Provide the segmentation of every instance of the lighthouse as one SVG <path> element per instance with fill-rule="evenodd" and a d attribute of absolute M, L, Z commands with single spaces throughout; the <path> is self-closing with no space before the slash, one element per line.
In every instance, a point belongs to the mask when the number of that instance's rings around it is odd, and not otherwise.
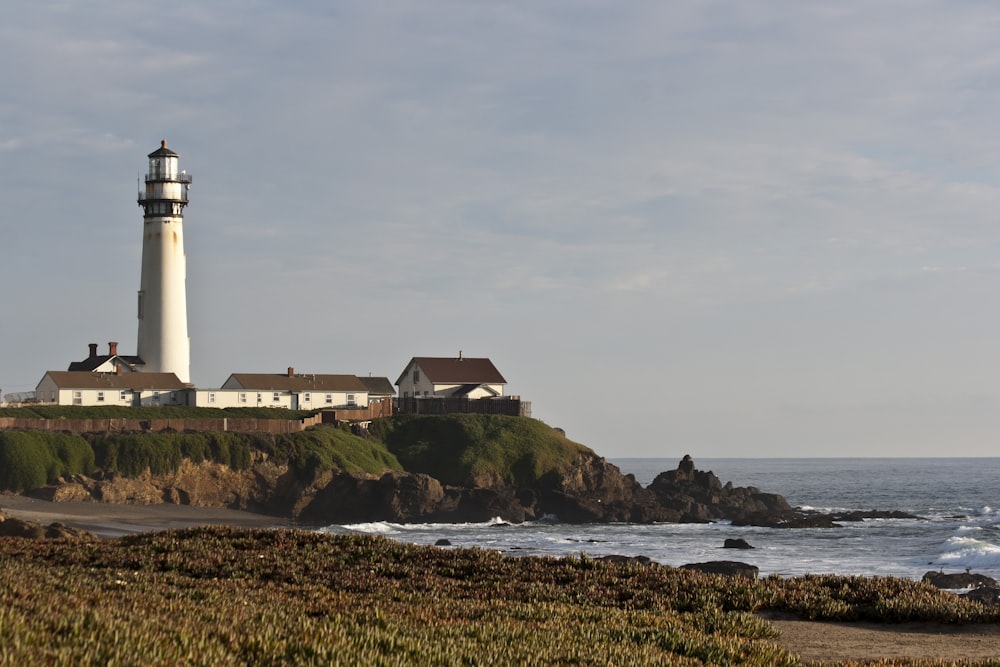
<path fill-rule="evenodd" d="M 138 330 L 137 353 L 144 363 L 144 372 L 172 372 L 184 383 L 190 383 L 190 340 L 188 336 L 186 298 L 186 259 L 183 240 L 183 212 L 188 203 L 188 192 L 192 179 L 185 171 L 179 171 L 178 154 L 168 148 L 165 139 L 159 148 L 148 155 L 148 170 L 144 186 L 138 193 L 138 204 L 144 209 L 140 289 L 138 293 Z"/>

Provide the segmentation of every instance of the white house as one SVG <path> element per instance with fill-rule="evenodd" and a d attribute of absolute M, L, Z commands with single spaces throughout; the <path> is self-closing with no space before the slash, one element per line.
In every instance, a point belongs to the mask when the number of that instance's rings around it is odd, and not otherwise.
<path fill-rule="evenodd" d="M 139 373 L 119 372 L 113 373 L 82 371 L 48 371 L 36 387 L 36 401 L 43 404 L 94 406 L 110 405 L 129 406 L 156 406 L 189 405 L 190 385 L 183 384 L 174 373 Z"/>
<path fill-rule="evenodd" d="M 445 358 L 439 357 L 415 357 L 411 359 L 396 383 L 400 398 L 421 397 L 458 397 L 471 399 L 501 397 L 507 382 L 488 358 L 465 358 L 460 351 L 458 357 Z"/>
<path fill-rule="evenodd" d="M 113 341 L 108 343 L 109 350 L 107 355 L 99 355 L 97 349 L 99 344 L 89 343 L 89 354 L 87 358 L 78 362 L 71 362 L 68 368 L 69 371 L 81 371 L 101 373 L 114 373 L 139 371 L 143 370 L 143 361 L 137 356 L 118 355 L 118 342 Z"/>
<path fill-rule="evenodd" d="M 219 391 L 198 390 L 198 405 L 209 407 L 280 407 L 301 410 L 332 408 L 363 408 L 368 406 L 369 400 L 368 388 L 356 375 L 296 374 L 293 368 L 289 368 L 286 374 L 235 373 L 228 378 Z"/>

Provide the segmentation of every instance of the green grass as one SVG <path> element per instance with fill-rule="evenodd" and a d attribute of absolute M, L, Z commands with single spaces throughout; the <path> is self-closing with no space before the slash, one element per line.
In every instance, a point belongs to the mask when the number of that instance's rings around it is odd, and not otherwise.
<path fill-rule="evenodd" d="M 219 432 L 191 432 L 113 433 L 74 435 L 56 432 L 26 431 L 0 431 L 0 491 L 25 492 L 54 482 L 60 477 L 77 474 L 91 474 L 95 469 L 134 478 L 148 470 L 155 475 L 177 472 L 184 460 L 221 463 L 237 470 L 248 469 L 257 456 L 265 455 L 276 464 L 287 464 L 297 479 L 308 482 L 321 473 L 329 470 L 378 474 L 390 469 L 398 470 L 402 468 L 395 456 L 376 440 L 355 436 L 345 429 L 328 426 L 316 426 L 299 433 L 283 435 Z"/>
<path fill-rule="evenodd" d="M 58 433 L 0 431 L 0 490 L 19 492 L 54 483 L 59 477 L 78 474 L 89 474 L 95 469 L 95 457 L 92 448 L 82 436 Z"/>
<path fill-rule="evenodd" d="M 0 545 L 0 665 L 49 664 L 239 665 L 246 664 L 484 665 L 488 664 L 663 665 L 796 665 L 800 662 L 773 642 L 776 631 L 756 614 L 765 610 L 793 612 L 808 618 L 935 621 L 949 623 L 998 622 L 1000 612 L 908 580 L 817 577 L 748 581 L 659 566 L 597 561 L 582 555 L 563 559 L 507 556 L 476 549 L 449 550 L 401 544 L 377 537 L 325 535 L 303 531 L 245 531 L 223 527 L 136 535 L 86 543 L 8 538 Z"/>
<path fill-rule="evenodd" d="M 521 417 L 486 415 L 455 414 L 440 416 L 405 415 L 377 420 L 371 425 L 372 433 L 387 445 L 407 471 L 426 473 L 448 484 L 464 484 L 474 477 L 490 476 L 516 486 L 533 486 L 547 473 L 563 470 L 581 453 L 591 450 L 569 440 L 558 431 L 537 420 Z"/>

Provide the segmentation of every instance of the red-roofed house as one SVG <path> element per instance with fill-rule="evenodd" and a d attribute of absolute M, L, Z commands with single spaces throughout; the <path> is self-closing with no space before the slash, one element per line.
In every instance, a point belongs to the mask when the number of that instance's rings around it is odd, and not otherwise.
<path fill-rule="evenodd" d="M 445 358 L 439 357 L 414 357 L 410 361 L 396 383 L 400 398 L 421 397 L 454 398 L 466 398 L 470 399 L 502 397 L 506 381 L 489 358 L 465 358 L 460 351 L 458 357 Z"/>

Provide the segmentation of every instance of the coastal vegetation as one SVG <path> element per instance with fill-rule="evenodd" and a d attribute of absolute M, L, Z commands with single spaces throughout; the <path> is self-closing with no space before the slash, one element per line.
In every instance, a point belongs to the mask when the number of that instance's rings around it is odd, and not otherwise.
<path fill-rule="evenodd" d="M 531 485 L 548 473 L 564 470 L 585 447 L 566 439 L 559 431 L 531 418 L 459 414 L 438 416 L 398 416 L 375 420 L 365 438 L 346 427 L 317 426 L 292 434 L 214 432 L 167 432 L 70 434 L 54 431 L 0 431 L 0 490 L 25 492 L 73 475 L 89 475 L 96 471 L 134 477 L 148 471 L 155 475 L 177 472 L 183 460 L 215 462 L 242 471 L 262 457 L 279 464 L 287 464 L 297 478 L 306 482 L 327 471 L 379 474 L 389 469 L 428 474 L 446 484 L 463 484 L 476 477 L 513 485 Z M 40 406 L 38 416 L 46 419 L 104 417 L 115 415 L 115 407 L 83 408 Z M 147 417 L 184 416 L 188 408 L 150 408 Z M 264 409 L 265 414 L 288 419 L 280 409 Z M 241 409 L 228 416 L 246 416 L 255 409 Z"/>
<path fill-rule="evenodd" d="M 402 544 L 374 536 L 327 535 L 308 531 L 201 528 L 90 541 L 2 539 L 0 548 L 0 664 L 304 664 L 501 664 L 798 665 L 800 661 L 775 643 L 776 630 L 761 615 L 768 612 L 835 621 L 974 623 L 1000 621 L 1000 609 L 964 600 L 923 583 L 896 579 L 823 576 L 755 580 L 720 576 L 652 564 L 598 560 L 583 554 L 567 558 L 513 557 L 478 549 L 447 549 Z M 936 664 L 927 661 L 878 664 Z"/>
<path fill-rule="evenodd" d="M 548 473 L 565 470 L 581 452 L 591 450 L 569 440 L 559 431 L 537 420 L 522 417 L 468 414 L 447 414 L 438 416 L 416 415 L 400 415 L 374 421 L 370 430 L 398 459 L 407 471 L 425 473 L 447 484 L 462 485 L 475 478 L 486 477 L 513 486 L 531 486 Z"/>
<path fill-rule="evenodd" d="M 183 460 L 199 463 L 206 461 L 227 465 L 235 470 L 246 470 L 255 458 L 266 457 L 277 464 L 287 464 L 298 479 L 308 480 L 327 470 L 377 473 L 401 467 L 395 456 L 377 441 L 359 437 L 342 428 L 332 427 L 315 427 L 299 433 L 280 434 L 212 432 L 180 433 L 175 432 L 75 434 L 33 431 L 0 431 L 0 490 L 19 492 L 29 491 L 74 475 L 90 475 L 96 472 L 134 477 L 148 471 L 154 475 L 177 472 Z"/>

